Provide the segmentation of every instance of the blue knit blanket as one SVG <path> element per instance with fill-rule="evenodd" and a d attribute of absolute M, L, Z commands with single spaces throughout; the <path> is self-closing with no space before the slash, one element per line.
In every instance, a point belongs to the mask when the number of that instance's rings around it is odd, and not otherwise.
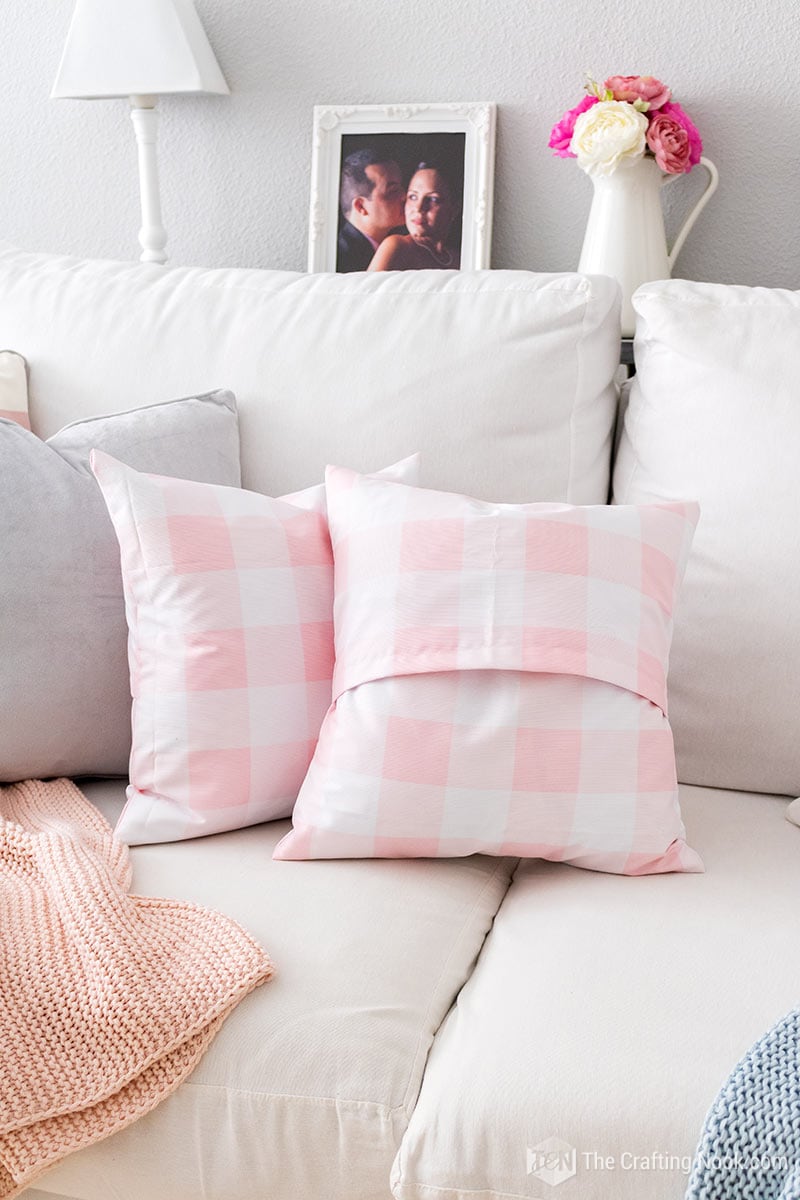
<path fill-rule="evenodd" d="M 792 1011 L 756 1043 L 738 1064 L 720 1091 L 704 1123 L 686 1194 L 686 1200 L 800 1200 L 800 1007 Z"/>

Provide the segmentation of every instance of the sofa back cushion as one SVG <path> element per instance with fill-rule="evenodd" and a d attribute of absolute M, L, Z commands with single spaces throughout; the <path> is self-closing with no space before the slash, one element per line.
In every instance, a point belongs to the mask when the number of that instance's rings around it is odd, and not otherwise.
<path fill-rule="evenodd" d="M 468 273 L 435 271 L 344 275 L 309 275 L 261 270 L 169 268 L 31 254 L 0 246 L 0 323 L 6 340 L 29 360 L 32 428 L 46 438 L 70 420 L 224 386 L 236 393 L 240 419 L 243 486 L 273 496 L 317 483 L 331 461 L 370 471 L 422 449 L 422 484 L 504 501 L 564 500 L 576 503 L 605 502 L 609 485 L 611 433 L 615 417 L 614 375 L 619 345 L 618 289 L 610 279 L 503 271 Z"/>
<path fill-rule="evenodd" d="M 675 738 L 679 779 L 687 783 L 795 795 L 800 791 L 800 740 L 797 735 L 796 697 L 800 667 L 800 625 L 797 612 L 800 593 L 800 481 L 794 452 L 800 444 L 800 292 L 674 281 L 647 284 L 637 294 L 636 373 L 614 472 L 614 501 L 627 504 L 692 496 L 700 501 L 701 515 L 676 614 L 670 666 L 670 718 Z"/>

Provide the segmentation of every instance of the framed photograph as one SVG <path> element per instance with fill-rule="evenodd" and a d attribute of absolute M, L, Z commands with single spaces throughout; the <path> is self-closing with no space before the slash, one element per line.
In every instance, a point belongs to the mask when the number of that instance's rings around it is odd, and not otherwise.
<path fill-rule="evenodd" d="M 496 110 L 494 103 L 316 106 L 314 114 L 308 265 L 310 272 L 427 269 L 487 269 L 490 265 Z"/>

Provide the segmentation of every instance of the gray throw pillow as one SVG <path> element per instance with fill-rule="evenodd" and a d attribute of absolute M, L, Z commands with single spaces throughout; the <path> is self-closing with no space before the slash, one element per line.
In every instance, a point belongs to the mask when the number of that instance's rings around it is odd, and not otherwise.
<path fill-rule="evenodd" d="M 131 738 L 131 699 L 127 653 L 127 635 L 118 544 L 103 498 L 88 465 L 90 450 L 98 447 L 139 471 L 232 486 L 240 486 L 238 425 L 235 398 L 226 390 L 126 412 L 74 422 L 45 442 L 12 421 L 0 419 L 0 782 L 62 775 L 127 774 Z"/>

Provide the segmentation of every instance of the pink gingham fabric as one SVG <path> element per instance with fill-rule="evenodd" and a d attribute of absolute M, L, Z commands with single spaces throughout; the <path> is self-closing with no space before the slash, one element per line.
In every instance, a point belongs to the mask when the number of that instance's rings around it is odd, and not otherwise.
<path fill-rule="evenodd" d="M 0 351 L 0 418 L 15 422 L 27 430 L 31 429 L 28 407 L 28 395 L 26 361 L 22 356 L 12 351 Z"/>
<path fill-rule="evenodd" d="M 576 507 L 563 504 L 493 504 L 354 475 L 340 468 L 327 469 L 328 511 L 335 563 L 335 663 L 333 700 L 293 814 L 293 829 L 276 847 L 275 858 L 462 856 L 477 852 L 549 859 L 626 875 L 703 869 L 700 858 L 687 846 L 679 809 L 672 738 L 666 712 L 666 677 L 673 608 L 700 509 L 694 503 Z"/>
<path fill-rule="evenodd" d="M 291 496 L 291 503 L 240 489 L 143 474 L 130 469 L 107 454 L 95 451 L 90 460 L 119 539 L 129 638 L 133 738 L 127 803 L 114 832 L 129 845 L 176 840 L 229 830 L 289 815 L 310 761 L 325 712 L 330 704 L 333 661 L 333 563 L 322 484 Z M 416 479 L 416 455 L 387 470 L 391 477 Z"/>

